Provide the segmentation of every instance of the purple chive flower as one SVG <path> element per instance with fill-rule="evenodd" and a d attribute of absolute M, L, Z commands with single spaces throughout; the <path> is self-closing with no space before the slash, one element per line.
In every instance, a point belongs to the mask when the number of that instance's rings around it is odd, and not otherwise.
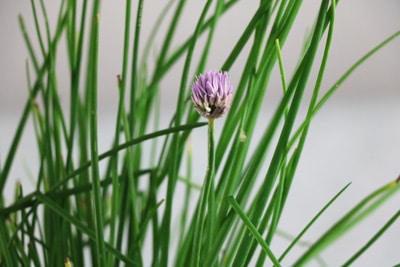
<path fill-rule="evenodd" d="M 197 76 L 196 80 L 192 86 L 192 100 L 194 104 L 194 107 L 199 114 L 209 119 L 212 118 L 217 118 L 225 114 L 229 110 L 232 98 L 232 87 L 228 79 L 228 73 L 220 71 L 209 71 L 204 74 Z"/>

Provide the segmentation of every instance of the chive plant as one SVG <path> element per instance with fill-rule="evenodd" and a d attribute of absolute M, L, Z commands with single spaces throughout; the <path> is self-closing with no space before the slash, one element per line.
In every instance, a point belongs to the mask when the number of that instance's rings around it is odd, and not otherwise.
<path fill-rule="evenodd" d="M 221 66 L 207 66 L 218 22 L 238 1 L 207 0 L 192 33 L 176 46 L 172 45 L 179 24 L 184 24 L 185 0 L 170 1 L 160 16 L 154 19 L 155 24 L 142 55 L 139 48 L 142 41 L 141 21 L 146 1 L 126 1 L 121 73 L 117 77 L 115 85 L 119 95 L 112 142 L 107 151 L 99 151 L 98 117 L 99 59 L 99 33 L 101 26 L 101 1 L 60 1 L 57 22 L 51 26 L 44 0 L 32 0 L 33 21 L 26 22 L 23 14 L 19 18 L 22 34 L 29 53 L 28 81 L 26 103 L 8 153 L 2 156 L 0 175 L 0 266 L 115 266 L 306 266 L 311 260 L 319 260 L 323 251 L 370 215 L 398 190 L 399 179 L 387 184 L 368 195 L 334 223 L 293 262 L 286 261 L 294 248 L 301 244 L 303 236 L 350 185 L 345 186 L 329 202 L 321 204 L 321 209 L 287 245 L 283 251 L 276 251 L 273 246 L 274 237 L 280 234 L 280 222 L 313 117 L 353 71 L 400 34 L 398 31 L 379 44 L 347 70 L 325 94 L 320 93 L 334 31 L 336 0 L 322 0 L 315 16 L 315 22 L 292 76 L 285 74 L 282 51 L 303 1 L 291 0 L 259 1 L 257 8 L 233 47 L 227 47 L 228 55 Z M 25 195 L 23 185 L 17 184 L 13 203 L 5 205 L 4 196 L 17 150 L 24 150 L 19 145 L 29 119 L 33 121 L 39 164 L 34 191 Z M 162 81 L 182 59 L 184 63 L 179 83 L 176 109 L 167 128 L 159 128 Z M 277 66 L 280 72 L 282 84 L 282 96 L 260 139 L 254 138 L 257 117 L 263 116 L 261 110 L 272 72 Z M 208 158 L 208 166 L 204 166 L 205 179 L 199 185 L 193 180 L 191 143 L 197 143 L 189 135 L 203 127 L 208 127 L 208 149 L 204 149 L 204 158 Z M 59 54 L 67 52 L 70 107 L 63 109 L 60 98 L 57 65 Z M 399 217 L 397 211 L 382 227 L 378 227 L 365 245 L 355 251 L 353 257 L 341 259 L 346 267 L 358 259 Z M 228 79 L 228 74 L 240 56 L 245 59 L 234 86 Z M 164 36 L 154 65 L 149 54 L 157 34 Z M 299 115 L 300 106 L 308 106 L 305 119 Z M 150 161 L 145 163 L 144 151 L 151 146 Z M 26 23 L 34 23 L 36 32 L 27 32 Z M 303 96 L 306 90 L 312 90 L 309 103 Z M 66 51 L 59 49 L 61 40 L 66 40 Z M 215 139 L 214 127 L 221 129 L 221 134 Z M 313 69 L 319 70 L 315 80 L 310 74 Z M 180 188 L 184 188 L 184 196 L 176 195 Z M 39 43 L 39 54 L 33 47 L 35 42 Z M 222 70 L 204 72 L 207 67 Z M 161 31 L 163 23 L 169 25 L 165 31 Z M 194 57 L 194 51 L 200 51 L 200 57 Z M 317 55 L 317 51 L 323 51 L 321 59 Z M 201 120 L 200 115 L 208 119 L 208 123 Z M 257 149 L 250 150 L 250 144 L 254 144 Z M 225 119 L 216 121 L 223 114 Z M 171 12 L 171 21 L 166 22 Z"/>

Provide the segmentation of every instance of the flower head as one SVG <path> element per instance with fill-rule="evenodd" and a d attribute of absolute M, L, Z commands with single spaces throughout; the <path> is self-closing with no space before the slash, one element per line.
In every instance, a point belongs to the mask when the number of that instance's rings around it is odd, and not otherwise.
<path fill-rule="evenodd" d="M 232 98 L 232 87 L 228 79 L 228 73 L 219 71 L 209 71 L 204 74 L 197 76 L 196 80 L 192 86 L 192 100 L 194 104 L 194 107 L 199 114 L 209 119 L 212 118 L 217 118 L 225 114 L 229 110 Z"/>

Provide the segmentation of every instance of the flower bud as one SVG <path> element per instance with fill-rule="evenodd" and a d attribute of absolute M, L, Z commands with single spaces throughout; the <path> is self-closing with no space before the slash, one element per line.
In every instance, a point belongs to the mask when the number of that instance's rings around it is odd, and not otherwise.
<path fill-rule="evenodd" d="M 228 79 L 228 73 L 220 71 L 209 71 L 204 74 L 197 76 L 196 80 L 192 86 L 192 100 L 194 104 L 194 107 L 200 115 L 209 119 L 212 118 L 217 118 L 222 116 L 229 110 L 232 98 L 232 87 Z"/>

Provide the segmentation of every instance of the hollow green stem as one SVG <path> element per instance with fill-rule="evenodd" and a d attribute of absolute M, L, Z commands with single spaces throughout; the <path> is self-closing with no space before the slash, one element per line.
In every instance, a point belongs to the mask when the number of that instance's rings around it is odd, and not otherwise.
<path fill-rule="evenodd" d="M 207 245 L 207 249 L 211 248 L 213 244 L 215 234 L 216 216 L 216 209 L 214 184 L 215 184 L 214 180 L 215 174 L 215 140 L 214 136 L 215 120 L 214 118 L 210 118 L 208 124 L 208 164 L 206 180 L 206 187 L 208 198 L 208 230 Z"/>
<path fill-rule="evenodd" d="M 208 221 L 208 227 L 209 233 L 208 238 L 208 242 L 212 242 L 212 236 L 214 232 L 215 226 L 215 196 L 213 192 L 214 183 L 215 161 L 215 145 L 214 134 L 215 118 L 209 118 L 208 125 L 208 163 L 206 175 L 202 190 L 201 192 L 199 209 L 197 213 L 197 217 L 196 221 L 194 238 L 193 249 L 194 253 L 193 262 L 192 266 L 200 266 L 201 260 L 201 252 L 203 237 L 203 232 L 205 224 L 206 218 L 206 209 L 208 203 L 208 210 L 209 214 Z"/>

